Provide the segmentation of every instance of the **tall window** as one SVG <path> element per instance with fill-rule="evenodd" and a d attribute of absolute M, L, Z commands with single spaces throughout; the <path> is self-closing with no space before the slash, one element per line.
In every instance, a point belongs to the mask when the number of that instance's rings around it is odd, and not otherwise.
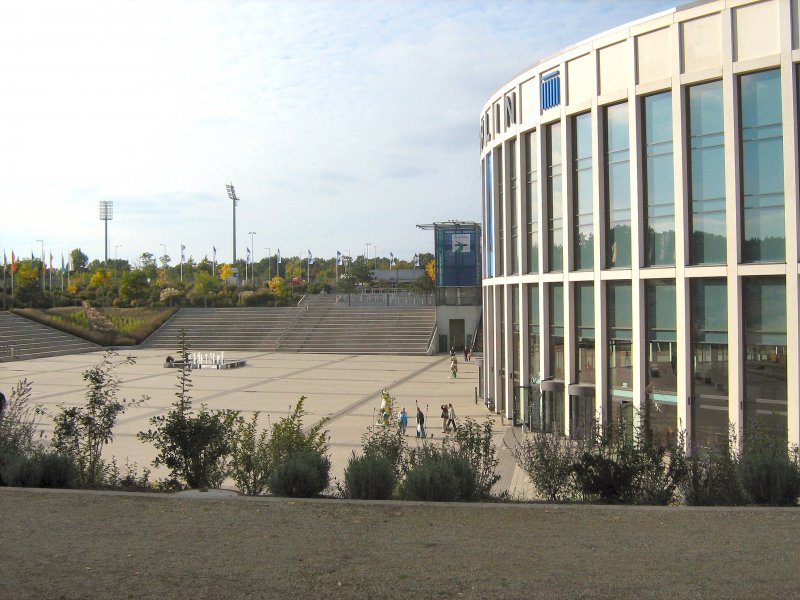
<path fill-rule="evenodd" d="M 573 209 L 574 267 L 577 270 L 593 268 L 593 232 L 592 169 L 591 118 L 591 114 L 587 113 L 575 117 L 573 129 L 573 173 L 574 195 Z"/>
<path fill-rule="evenodd" d="M 781 261 L 785 260 L 784 201 L 780 72 L 776 69 L 740 76 L 740 109 L 742 152 L 741 156 L 743 201 L 742 230 L 742 262 Z"/>
<path fill-rule="evenodd" d="M 632 291 L 630 282 L 608 282 L 607 287 L 607 314 L 609 389 L 606 419 L 610 425 L 623 425 L 628 434 L 632 434 L 633 418 L 632 323 Z"/>
<path fill-rule="evenodd" d="M 497 406 L 504 414 L 506 407 L 506 396 L 505 392 L 506 374 L 506 352 L 505 343 L 507 338 L 506 333 L 506 309 L 504 296 L 504 288 L 497 288 L 501 294 L 498 299 L 499 325 L 499 348 L 498 371 L 499 378 L 498 387 L 498 396 Z"/>
<path fill-rule="evenodd" d="M 511 368 L 513 381 L 518 384 L 522 383 L 520 379 L 520 292 L 521 294 L 520 286 L 515 285 L 511 287 L 512 313 L 512 363 Z"/>
<path fill-rule="evenodd" d="M 487 234 L 486 241 L 487 251 L 485 261 L 487 277 L 494 277 L 494 246 L 493 241 L 494 221 L 493 198 L 494 194 L 493 187 L 492 167 L 494 162 L 493 158 L 493 153 L 490 152 L 485 159 L 484 196 L 485 194 L 484 203 L 486 208 L 485 213 L 485 221 Z"/>
<path fill-rule="evenodd" d="M 605 115 L 605 172 L 606 246 L 606 267 L 611 268 L 631 267 L 631 208 L 629 144 L 628 103 L 623 103 L 606 108 Z"/>
<path fill-rule="evenodd" d="M 549 340 L 550 344 L 549 375 L 556 380 L 564 380 L 564 300 L 562 284 L 550 284 L 549 289 Z M 542 394 L 541 417 L 542 425 L 545 431 L 562 434 L 565 430 L 564 423 L 564 387 L 546 391 Z"/>
<path fill-rule="evenodd" d="M 594 287 L 592 283 L 577 283 L 575 287 L 575 315 L 577 382 L 582 383 L 595 383 L 595 339 L 594 316 Z"/>
<path fill-rule="evenodd" d="M 644 159 L 646 240 L 646 266 L 675 265 L 675 223 L 673 149 L 672 142 L 672 104 L 671 91 L 643 98 L 645 154 Z"/>
<path fill-rule="evenodd" d="M 677 373 L 676 302 L 676 293 L 674 280 L 647 280 L 646 285 L 646 332 L 647 364 L 646 368 L 647 398 L 650 402 L 652 427 L 656 442 L 663 443 L 675 443 L 677 439 Z"/>
<path fill-rule="evenodd" d="M 515 274 L 519 273 L 519 252 L 518 248 L 519 234 L 519 214 L 517 202 L 517 190 L 518 186 L 517 175 L 517 143 L 515 139 L 509 142 L 510 194 L 509 202 L 510 206 L 511 246 L 511 273 Z"/>
<path fill-rule="evenodd" d="M 563 223 L 562 200 L 562 167 L 561 144 L 561 123 L 556 123 L 547 127 L 547 207 L 548 229 L 548 271 L 561 271 L 563 267 Z"/>
<path fill-rule="evenodd" d="M 697 446 L 711 447 L 727 441 L 729 417 L 728 404 L 728 349 L 726 280 L 721 279 L 691 279 L 691 375 L 692 395 L 691 403 L 692 443 Z"/>
<path fill-rule="evenodd" d="M 498 237 L 497 260 L 497 273 L 501 276 L 505 274 L 504 254 L 505 244 L 505 205 L 504 188 L 503 165 L 503 155 L 502 146 L 499 146 L 495 151 L 494 155 L 495 159 L 495 171 L 498 175 L 496 183 L 497 189 L 497 227 Z"/>
<path fill-rule="evenodd" d="M 691 242 L 690 251 L 691 264 L 726 263 L 725 182 L 722 81 L 715 81 L 690 87 L 688 91 L 689 115 L 689 150 Z"/>
<path fill-rule="evenodd" d="M 525 196 L 527 220 L 527 258 L 528 272 L 537 273 L 539 269 L 538 250 L 538 209 L 539 205 L 538 192 L 538 170 L 537 133 L 533 131 L 525 135 L 526 149 L 525 153 L 526 171 L 526 181 Z"/>
<path fill-rule="evenodd" d="M 538 284 L 528 284 L 528 332 L 529 342 L 528 351 L 530 376 L 541 380 L 540 363 L 540 339 L 539 316 L 539 288 Z"/>
<path fill-rule="evenodd" d="M 766 428 L 787 439 L 787 374 L 786 291 L 784 278 L 778 277 L 750 277 L 743 280 L 744 364 L 744 419 L 745 433 L 753 427 Z"/>

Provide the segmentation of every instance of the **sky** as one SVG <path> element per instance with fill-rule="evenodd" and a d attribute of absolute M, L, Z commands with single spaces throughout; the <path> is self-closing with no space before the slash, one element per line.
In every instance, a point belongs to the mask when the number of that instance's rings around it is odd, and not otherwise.
<path fill-rule="evenodd" d="M 237 211 L 237 258 L 251 248 L 257 261 L 267 254 L 333 256 L 336 251 L 411 259 L 415 252 L 433 252 L 433 234 L 415 225 L 450 220 L 480 221 L 479 118 L 482 106 L 500 86 L 550 54 L 601 32 L 680 4 L 670 0 L 498 0 L 481 2 L 464 0 L 173 1 L 3 0 L 0 7 L 0 246 L 7 255 L 53 254 L 58 265 L 61 254 L 79 246 L 91 259 L 104 257 L 104 226 L 97 209 L 101 200 L 113 201 L 113 220 L 108 223 L 109 254 L 136 263 L 143 252 L 179 258 L 181 243 L 196 261 L 209 256 L 216 245 L 218 263 L 232 260 L 232 204 L 224 186 L 232 182 L 240 201 Z"/>

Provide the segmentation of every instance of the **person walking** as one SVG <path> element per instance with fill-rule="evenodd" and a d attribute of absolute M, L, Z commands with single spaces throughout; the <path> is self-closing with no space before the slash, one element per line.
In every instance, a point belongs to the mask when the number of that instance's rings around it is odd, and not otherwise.
<path fill-rule="evenodd" d="M 419 406 L 417 406 L 416 418 L 417 426 L 417 437 L 425 438 L 426 436 L 424 424 L 425 422 L 425 418 Z"/>
<path fill-rule="evenodd" d="M 405 407 L 402 407 L 399 416 L 399 427 L 400 433 L 404 436 L 406 435 L 406 431 L 408 420 L 408 416 Z"/>
<path fill-rule="evenodd" d="M 465 344 L 463 352 L 464 354 L 464 360 L 466 363 L 469 359 L 469 351 L 467 346 Z"/>
<path fill-rule="evenodd" d="M 455 422 L 456 416 L 455 411 L 451 402 L 448 406 L 448 412 L 447 429 L 449 430 L 451 424 L 454 432 L 456 428 L 456 424 Z"/>
<path fill-rule="evenodd" d="M 451 359 L 450 370 L 451 368 L 451 378 L 455 379 L 456 377 L 457 379 L 458 366 L 457 359 L 454 355 Z"/>
<path fill-rule="evenodd" d="M 447 428 L 448 414 L 448 409 L 447 404 L 442 404 L 440 408 L 441 408 L 442 428 L 442 433 L 446 433 Z"/>

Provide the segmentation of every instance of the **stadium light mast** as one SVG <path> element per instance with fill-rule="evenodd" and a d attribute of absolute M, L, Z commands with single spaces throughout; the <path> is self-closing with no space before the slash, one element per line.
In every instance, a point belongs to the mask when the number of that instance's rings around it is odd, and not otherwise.
<path fill-rule="evenodd" d="M 108 221 L 113 220 L 113 201 L 100 200 L 99 205 L 99 216 L 100 220 L 104 221 L 105 226 L 104 259 L 104 265 L 107 265 L 108 259 Z"/>
<path fill-rule="evenodd" d="M 226 185 L 228 196 L 232 200 L 233 216 L 232 228 L 233 234 L 233 265 L 236 261 L 236 206 L 238 205 L 239 201 L 234 188 L 233 183 Z"/>

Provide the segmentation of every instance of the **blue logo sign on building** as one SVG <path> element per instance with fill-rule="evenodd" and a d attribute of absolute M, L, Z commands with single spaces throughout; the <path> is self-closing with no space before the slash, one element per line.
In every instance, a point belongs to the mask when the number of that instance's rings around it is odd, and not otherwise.
<path fill-rule="evenodd" d="M 541 110 L 546 110 L 560 104 L 560 82 L 559 71 L 557 70 L 542 76 L 540 82 L 541 106 Z"/>

